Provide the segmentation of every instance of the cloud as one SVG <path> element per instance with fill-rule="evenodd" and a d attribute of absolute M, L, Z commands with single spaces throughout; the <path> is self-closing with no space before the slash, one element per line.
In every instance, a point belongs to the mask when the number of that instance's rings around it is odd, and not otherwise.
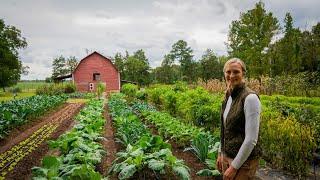
<path fill-rule="evenodd" d="M 253 8 L 256 1 L 244 0 L 147 0 L 131 1 L 123 0 L 115 1 L 97 0 L 90 2 L 83 0 L 70 0 L 66 1 L 60 0 L 27 0 L 23 1 L 13 0 L 7 1 L 1 0 L 0 13 L 6 24 L 14 25 L 22 31 L 22 35 L 27 39 L 28 47 L 20 52 L 20 57 L 24 64 L 30 66 L 30 74 L 22 79 L 43 79 L 51 75 L 51 65 L 54 58 L 62 55 L 66 57 L 76 56 L 79 60 L 86 56 L 86 49 L 100 52 L 107 56 L 113 56 L 117 52 L 123 53 L 127 50 L 131 54 L 140 48 L 144 50 L 152 67 L 159 66 L 164 55 L 168 53 L 175 42 L 181 39 L 185 40 L 193 50 L 195 59 L 199 59 L 206 49 L 210 48 L 219 55 L 227 54 L 225 43 L 230 25 L 233 20 L 239 19 L 241 13 Z M 320 7 L 320 1 L 316 0 L 294 1 L 284 0 L 280 1 L 268 0 L 265 4 L 266 9 L 272 12 L 282 24 L 285 12 L 291 12 L 294 19 L 294 25 L 303 29 L 308 29 L 320 20 L 320 14 L 317 7 Z"/>

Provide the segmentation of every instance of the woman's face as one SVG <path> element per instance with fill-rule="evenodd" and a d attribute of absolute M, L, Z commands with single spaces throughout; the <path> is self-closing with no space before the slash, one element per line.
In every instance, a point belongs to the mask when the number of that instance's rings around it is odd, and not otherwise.
<path fill-rule="evenodd" d="M 242 83 L 244 75 L 240 64 L 238 63 L 231 63 L 226 67 L 225 72 L 224 74 L 227 85 L 227 87 L 232 89 L 236 86 Z"/>

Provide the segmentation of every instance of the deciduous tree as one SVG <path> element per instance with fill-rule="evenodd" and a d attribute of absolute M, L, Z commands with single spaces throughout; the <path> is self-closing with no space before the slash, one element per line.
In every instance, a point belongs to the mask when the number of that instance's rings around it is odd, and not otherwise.
<path fill-rule="evenodd" d="M 20 78 L 21 73 L 27 72 L 27 68 L 22 66 L 22 62 L 19 60 L 18 53 L 18 49 L 25 48 L 27 45 L 25 38 L 21 36 L 21 31 L 14 26 L 6 25 L 2 19 L 0 19 L 0 88 L 3 88 L 3 91 L 5 91 L 5 87 L 11 86 L 17 83 L 17 82 Z"/>
<path fill-rule="evenodd" d="M 254 8 L 244 13 L 242 13 L 239 20 L 232 21 L 229 32 L 228 39 L 228 52 L 231 57 L 238 57 L 246 62 L 248 71 L 247 75 L 253 77 L 259 77 L 268 70 L 269 61 L 266 55 L 269 49 L 273 36 L 278 32 L 279 28 L 278 21 L 271 12 L 267 12 L 264 8 L 264 4 L 261 2 L 256 3 Z"/>

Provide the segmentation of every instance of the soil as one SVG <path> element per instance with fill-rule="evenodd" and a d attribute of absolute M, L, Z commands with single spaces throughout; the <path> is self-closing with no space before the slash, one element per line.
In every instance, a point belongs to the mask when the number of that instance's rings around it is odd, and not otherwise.
<path fill-rule="evenodd" d="M 115 142 L 114 131 L 115 133 L 114 129 L 111 117 L 110 117 L 107 104 L 105 104 L 105 109 L 104 116 L 106 120 L 106 122 L 104 128 L 104 136 L 105 140 L 102 143 L 103 147 L 107 153 L 107 155 L 103 157 L 102 161 L 101 162 L 97 167 L 97 169 L 103 176 L 107 176 L 108 170 L 111 166 L 112 165 L 112 161 L 116 158 L 116 154 L 119 149 L 120 151 L 120 146 L 119 144 Z M 112 176 L 108 178 L 111 179 L 117 179 L 116 176 Z"/>
<path fill-rule="evenodd" d="M 56 139 L 67 130 L 71 128 L 74 124 L 73 119 L 74 115 L 78 113 L 84 104 L 76 103 L 67 103 L 60 107 L 54 112 L 48 113 L 44 116 L 33 121 L 32 122 L 18 128 L 11 132 L 9 136 L 1 142 L 0 153 L 10 150 L 13 146 L 26 139 L 30 136 L 37 130 L 43 126 L 49 123 L 53 123 L 58 125 L 57 129 L 54 131 L 48 139 L 52 140 Z M 50 152 L 47 143 L 46 139 L 37 149 L 33 151 L 25 157 L 20 161 L 18 163 L 15 167 L 13 171 L 11 171 L 6 175 L 6 179 L 31 179 L 31 168 L 35 166 L 41 166 L 41 159 Z"/>

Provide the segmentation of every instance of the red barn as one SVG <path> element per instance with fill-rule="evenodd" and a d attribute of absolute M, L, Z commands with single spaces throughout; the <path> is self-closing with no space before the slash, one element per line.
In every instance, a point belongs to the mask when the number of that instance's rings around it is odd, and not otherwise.
<path fill-rule="evenodd" d="M 102 55 L 95 51 L 81 60 L 76 68 L 72 74 L 72 78 L 76 85 L 78 91 L 86 92 L 95 91 L 97 83 L 100 82 L 104 83 L 106 86 L 106 91 L 120 91 L 120 74 L 115 66 L 110 59 Z"/>

